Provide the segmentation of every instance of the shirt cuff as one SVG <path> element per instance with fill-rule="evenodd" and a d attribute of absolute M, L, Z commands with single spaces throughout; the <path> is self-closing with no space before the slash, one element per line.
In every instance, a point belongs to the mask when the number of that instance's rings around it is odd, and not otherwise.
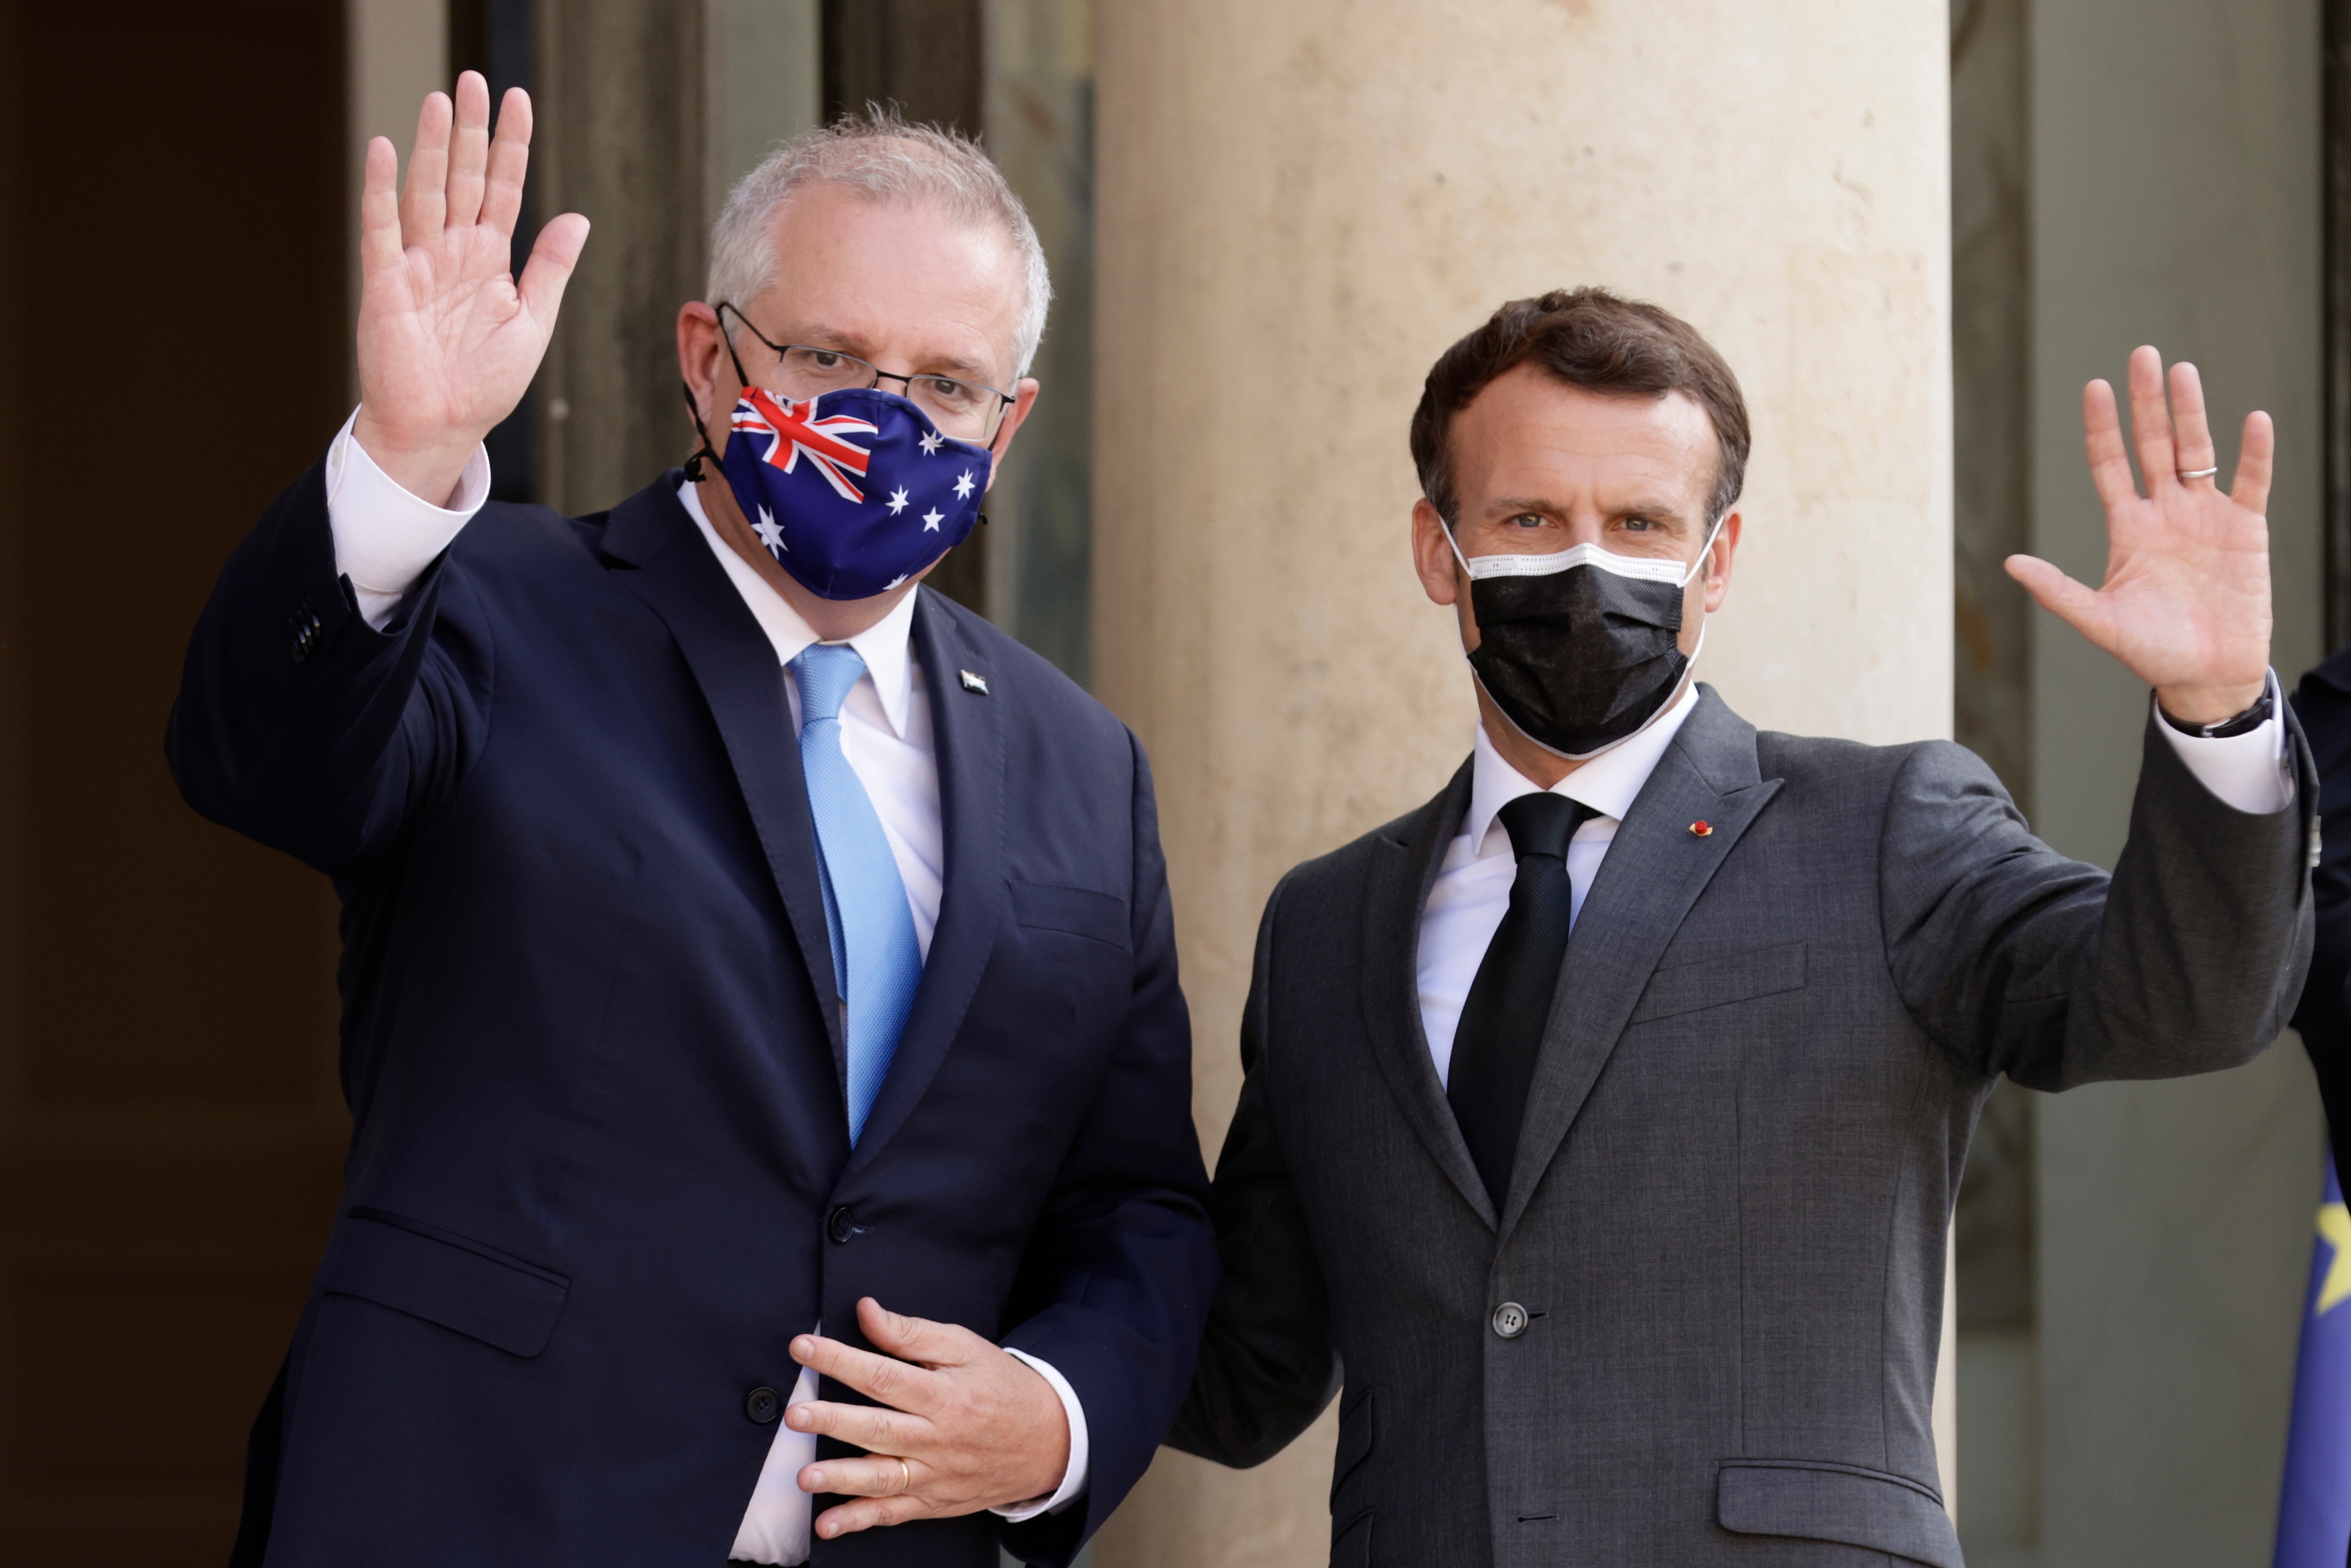
<path fill-rule="evenodd" d="M 351 434 L 356 409 L 330 444 L 327 465 L 328 508 L 338 573 L 350 579 L 360 612 L 371 626 L 380 631 L 392 618 L 402 596 L 453 540 L 488 497 L 491 473 L 486 449 L 478 444 L 446 508 L 417 497 L 386 475 Z"/>
<path fill-rule="evenodd" d="M 2272 715 L 2264 723 L 2243 734 L 2220 738 L 2185 734 L 2155 712 L 2156 724 L 2189 771 L 2218 800 L 2241 812 L 2259 815 L 2273 813 L 2293 803 L 2294 789 L 2283 713 L 2284 703 L 2273 669 L 2267 675 Z"/>
<path fill-rule="evenodd" d="M 1071 1386 L 1052 1364 L 1019 1350 L 1007 1347 L 1007 1353 L 1037 1371 L 1052 1387 L 1062 1406 L 1069 1427 L 1070 1448 L 1068 1464 L 1061 1484 L 1050 1496 L 990 1511 L 1008 1521 L 1018 1523 L 1049 1513 L 1059 1513 L 1086 1491 L 1089 1473 L 1089 1448 L 1086 1421 L 1082 1408 Z"/>

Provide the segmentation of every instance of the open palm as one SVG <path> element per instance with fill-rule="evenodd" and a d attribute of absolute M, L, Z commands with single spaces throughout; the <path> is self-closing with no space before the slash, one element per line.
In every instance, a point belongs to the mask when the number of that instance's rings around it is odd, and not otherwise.
<path fill-rule="evenodd" d="M 2273 623 L 2265 513 L 2275 442 L 2269 416 L 2256 411 L 2245 420 L 2239 463 L 2229 493 L 2216 486 L 2217 459 L 2197 371 L 2184 361 L 2170 368 L 2168 409 L 2164 370 L 2157 350 L 2144 346 L 2132 354 L 2129 367 L 2132 436 L 2147 487 L 2143 497 L 2134 482 L 2112 388 L 2102 379 L 2087 384 L 2083 403 L 2091 476 L 2105 510 L 2109 548 L 2104 583 L 2094 591 L 2036 557 L 2011 556 L 2006 568 L 2038 601 L 2154 687 L 2166 712 L 2188 723 L 2215 723 L 2257 702 L 2267 676 Z"/>
<path fill-rule="evenodd" d="M 511 238 L 519 214 L 532 126 L 529 99 L 520 88 L 506 93 L 493 141 L 490 135 L 487 85 L 478 73 L 460 75 L 455 102 L 436 91 L 423 105 L 404 191 L 395 198 L 396 157 L 390 141 L 377 137 L 368 146 L 361 206 L 361 288 L 357 351 L 362 405 L 354 433 L 377 465 L 411 491 L 438 504 L 454 488 L 480 438 L 517 406 L 545 353 L 563 292 L 589 231 L 585 218 L 569 213 L 545 225 L 518 282 L 510 274 Z"/>

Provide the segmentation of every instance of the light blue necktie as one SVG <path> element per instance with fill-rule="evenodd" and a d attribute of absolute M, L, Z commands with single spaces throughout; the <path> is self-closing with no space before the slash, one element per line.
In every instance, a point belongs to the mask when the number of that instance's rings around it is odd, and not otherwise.
<path fill-rule="evenodd" d="M 836 985 L 845 1005 L 847 1103 L 850 1140 L 853 1147 L 880 1092 L 921 978 L 922 960 L 907 896 L 879 816 L 841 748 L 840 709 L 866 664 L 847 644 L 810 645 L 789 664 L 801 698 L 800 757 L 818 840 Z"/>

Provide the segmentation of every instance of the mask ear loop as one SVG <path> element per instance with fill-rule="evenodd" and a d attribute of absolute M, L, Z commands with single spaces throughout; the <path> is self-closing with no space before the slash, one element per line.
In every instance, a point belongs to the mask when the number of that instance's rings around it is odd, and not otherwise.
<path fill-rule="evenodd" d="M 681 380 L 681 389 L 700 442 L 698 449 L 690 455 L 683 468 L 687 480 L 698 483 L 705 477 L 704 460 L 706 456 L 715 470 L 723 468 L 723 459 L 711 446 L 704 419 L 690 388 Z M 725 313 L 733 309 L 739 318 L 742 313 L 729 303 L 721 302 L 714 311 L 731 362 L 737 372 L 739 386 L 748 388 L 752 384 L 742 366 L 731 336 L 725 326 Z"/>
<path fill-rule="evenodd" d="M 1711 527 L 1700 551 L 1689 569 L 1684 575 L 1677 586 L 1686 588 L 1688 584 L 1705 567 L 1710 556 L 1711 549 L 1728 516 L 1727 509 Z"/>
<path fill-rule="evenodd" d="M 706 456 L 715 467 L 722 464 L 722 460 L 710 444 L 703 418 L 690 388 L 681 380 L 681 389 L 700 441 L 699 448 L 690 455 L 684 466 L 684 476 L 690 481 L 699 484 L 705 477 L 704 460 Z"/>

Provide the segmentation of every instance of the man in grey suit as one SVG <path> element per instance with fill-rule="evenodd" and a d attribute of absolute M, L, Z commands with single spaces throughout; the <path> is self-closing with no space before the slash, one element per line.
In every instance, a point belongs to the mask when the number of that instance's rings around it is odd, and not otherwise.
<path fill-rule="evenodd" d="M 2001 1073 L 2036 1089 L 2220 1070 L 2258 1054 L 2285 1025 L 2312 941 L 2307 862 L 2315 782 L 2270 672 L 2265 506 L 2273 439 L 2265 415 L 2249 417 L 2232 491 L 2222 493 L 2196 374 L 2142 349 L 2129 366 L 2133 434 L 2148 493 L 2136 489 L 2111 388 L 2086 389 L 2087 447 L 2113 549 L 2099 591 L 2024 557 L 2009 569 L 2037 598 L 2155 688 L 2128 841 L 2113 877 L 2037 842 L 1987 767 L 1947 742 L 1882 747 L 1757 732 L 1689 669 L 1731 580 L 1749 427 L 1735 377 L 1694 329 L 1663 311 L 1588 288 L 1511 303 L 1438 361 L 1414 423 L 1416 566 L 1432 601 L 1455 607 L 1482 716 L 1471 758 L 1433 801 L 1286 876 L 1264 912 L 1241 1044 L 1248 1079 L 1217 1171 L 1214 1205 L 1227 1274 L 1175 1445 L 1230 1465 L 1258 1464 L 1291 1440 L 1344 1384 L 1332 1500 L 1334 1564 L 1960 1565 L 1929 1430 L 1948 1222 L 1975 1116 Z"/>

